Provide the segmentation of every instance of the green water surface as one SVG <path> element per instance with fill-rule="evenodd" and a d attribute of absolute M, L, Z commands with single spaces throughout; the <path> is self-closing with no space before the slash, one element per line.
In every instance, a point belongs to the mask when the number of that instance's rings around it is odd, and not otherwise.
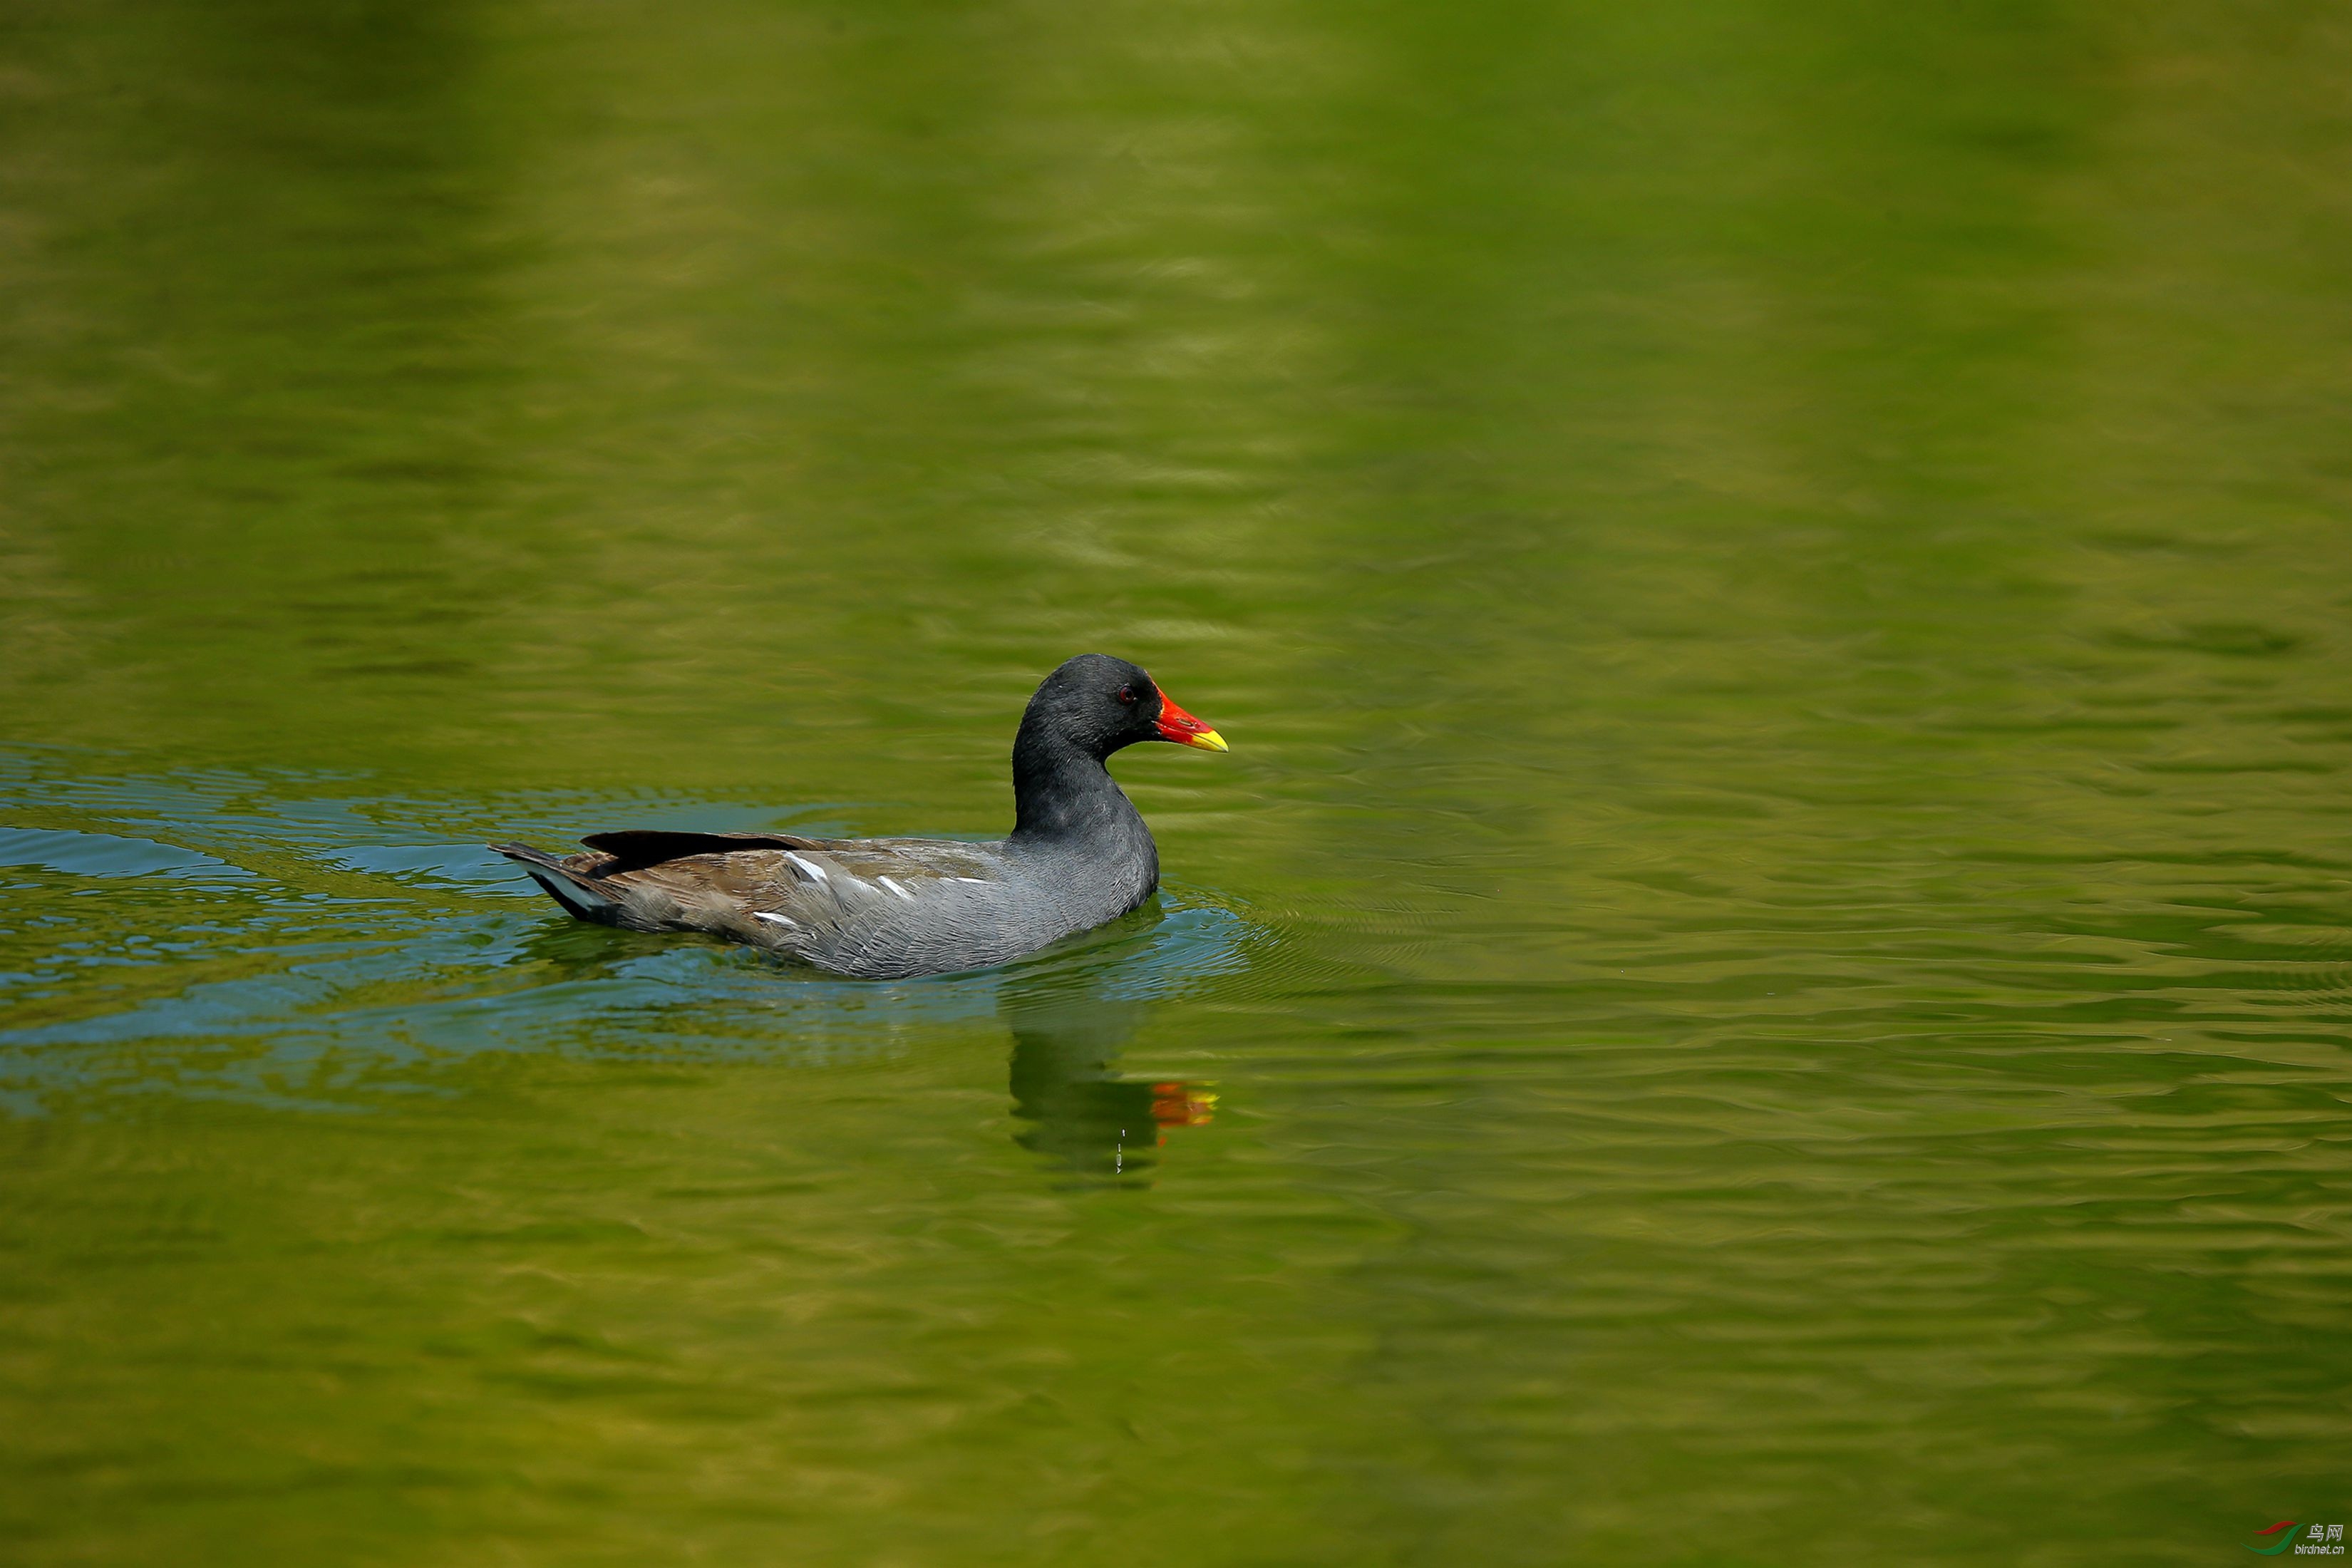
<path fill-rule="evenodd" d="M 28 1564 L 1676 1564 L 2231 1563 L 2261 1527 L 2352 1510 L 2352 14 L 2283 0 L 1395 4 L 1393 0 L 16 0 L 0 9 L 0 1560 Z M 572 924 L 480 844 L 633 826 L 990 834 L 1008 826 L 1011 726 L 1041 673 L 1087 648 L 1132 656 L 1234 744 L 1229 758 L 1147 747 L 1116 764 L 1160 837 L 1162 899 L 1091 942 L 995 973 L 877 985 L 785 970 L 743 950 Z"/>

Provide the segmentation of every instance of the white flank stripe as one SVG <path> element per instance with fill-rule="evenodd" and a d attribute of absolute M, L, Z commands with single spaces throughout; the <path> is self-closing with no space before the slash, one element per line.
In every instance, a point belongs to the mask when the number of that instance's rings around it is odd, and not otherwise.
<path fill-rule="evenodd" d="M 765 921 L 790 929 L 798 930 L 798 922 L 780 914 L 764 911 L 753 911 L 754 920 Z"/>
<path fill-rule="evenodd" d="M 793 851 L 786 850 L 787 858 L 803 872 L 820 881 L 829 881 L 829 876 L 824 868 Z"/>
<path fill-rule="evenodd" d="M 887 875 L 877 877 L 877 880 L 893 894 L 909 901 L 914 901 L 915 896 L 901 887 Z"/>

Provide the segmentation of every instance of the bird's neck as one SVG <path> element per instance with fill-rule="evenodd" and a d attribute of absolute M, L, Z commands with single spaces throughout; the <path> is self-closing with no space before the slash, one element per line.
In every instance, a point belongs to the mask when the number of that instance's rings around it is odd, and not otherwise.
<path fill-rule="evenodd" d="M 1012 762 L 1017 821 L 1010 841 L 1024 845 L 1061 841 L 1100 841 L 1113 846 L 1137 837 L 1149 845 L 1149 835 L 1139 814 L 1107 771 L 1102 760 L 1045 729 L 1024 721 L 1017 736 Z"/>

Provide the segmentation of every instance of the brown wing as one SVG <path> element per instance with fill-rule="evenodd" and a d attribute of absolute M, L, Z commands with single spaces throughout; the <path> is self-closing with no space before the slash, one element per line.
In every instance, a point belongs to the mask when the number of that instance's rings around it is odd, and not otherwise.
<path fill-rule="evenodd" d="M 825 840 L 789 835 L 716 834 L 634 830 L 596 835 L 583 841 L 593 847 L 560 864 L 577 882 L 618 904 L 614 922 L 649 930 L 682 927 L 716 931 L 767 946 L 805 948 L 900 913 L 952 884 L 993 882 L 996 869 L 986 847 L 957 841 L 910 839 Z"/>
<path fill-rule="evenodd" d="M 782 834 L 710 833 L 640 829 L 599 833 L 581 839 L 594 853 L 571 858 L 569 868 L 597 878 L 621 875 L 693 857 L 730 855 L 748 850 L 779 850 L 798 852 L 787 858 L 803 876 L 841 871 L 863 881 L 886 875 L 898 879 L 937 878 L 987 879 L 993 867 L 982 846 L 950 839 L 825 839 Z M 760 857 L 760 865 L 772 865 L 772 857 Z"/>
<path fill-rule="evenodd" d="M 575 868 L 594 876 L 608 876 L 636 870 L 689 856 L 725 853 L 746 849 L 811 849 L 827 841 L 789 835 L 749 833 L 704 833 L 652 829 L 634 829 L 602 833 L 583 837 L 581 842 L 598 854 L 591 863 Z"/>

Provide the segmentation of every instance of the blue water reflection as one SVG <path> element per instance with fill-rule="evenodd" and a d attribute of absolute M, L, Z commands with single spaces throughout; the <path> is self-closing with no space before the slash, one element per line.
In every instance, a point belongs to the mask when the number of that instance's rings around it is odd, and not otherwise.
<path fill-rule="evenodd" d="M 36 757 L 4 756 L 7 818 L 76 824 L 0 830 L 0 875 L 47 896 L 20 908 L 89 910 L 87 926 L 37 915 L 8 933 L 13 958 L 0 977 L 0 1097 L 22 1114 L 60 1099 L 158 1091 L 347 1110 L 365 1109 L 371 1095 L 421 1087 L 435 1060 L 488 1052 L 550 1052 L 588 1057 L 830 1060 L 900 1049 L 911 1036 L 1003 1020 L 1030 1051 L 1014 1078 L 1106 1080 L 1107 1064 L 1144 1008 L 1242 968 L 1266 934 L 1202 891 L 1172 888 L 1137 914 L 998 971 L 882 984 L 839 979 L 706 938 L 647 936 L 576 924 L 549 909 L 507 864 L 450 825 L 497 818 L 555 839 L 560 820 L 635 821 L 680 828 L 777 826 L 777 814 L 738 804 L 634 796 L 466 803 L 365 795 L 317 793 L 320 780 L 221 773 L 47 778 Z M 125 970 L 124 984 L 94 991 L 70 976 L 100 966 Z M 1061 1068 L 1062 1046 L 1075 1030 L 1094 1042 Z M 1015 1088 L 1026 1108 L 1062 1100 Z"/>

